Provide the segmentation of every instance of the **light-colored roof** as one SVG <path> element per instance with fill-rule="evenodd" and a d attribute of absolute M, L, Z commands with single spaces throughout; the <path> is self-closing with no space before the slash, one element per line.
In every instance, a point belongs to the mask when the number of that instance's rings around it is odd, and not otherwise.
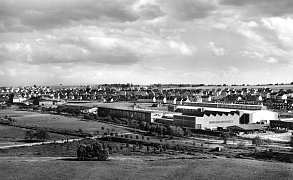
<path fill-rule="evenodd" d="M 233 111 L 237 111 L 250 114 L 250 113 L 261 112 L 271 112 L 273 111 L 265 110 L 249 110 L 235 109 L 219 108 L 202 107 L 192 106 L 185 106 L 181 105 L 183 106 L 177 106 L 177 108 L 186 109 L 198 109 L 203 108 L 204 110 L 213 111 L 229 112 Z"/>

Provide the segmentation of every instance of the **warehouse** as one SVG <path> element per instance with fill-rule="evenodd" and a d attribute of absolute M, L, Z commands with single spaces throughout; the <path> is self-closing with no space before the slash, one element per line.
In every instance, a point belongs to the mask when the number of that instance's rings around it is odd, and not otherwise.
<path fill-rule="evenodd" d="M 187 106 L 188 105 L 181 106 L 177 106 L 175 109 L 176 112 L 186 113 L 189 112 L 196 112 L 209 111 L 220 112 L 224 113 L 225 112 L 238 111 L 239 113 L 239 124 L 244 124 L 259 123 L 266 124 L 270 123 L 270 120 L 274 120 L 278 119 L 278 113 L 276 112 L 271 111 L 267 110 L 265 106 L 250 105 L 240 105 L 228 104 L 224 104 L 223 108 L 217 108 L 219 107 L 223 107 L 216 103 L 209 103 L 212 105 L 209 107 L 208 103 L 197 103 L 196 106 Z M 204 106 L 197 106 L 198 104 L 199 105 L 201 104 Z M 234 107 L 235 109 L 231 108 Z"/>
<path fill-rule="evenodd" d="M 98 107 L 98 115 L 102 117 L 111 116 L 111 117 L 122 118 L 134 119 L 136 120 L 148 122 L 153 123 L 156 118 L 161 118 L 164 114 L 164 113 L 160 111 L 145 110 L 135 109 L 137 110 L 131 109 L 124 109 L 105 107 Z"/>
<path fill-rule="evenodd" d="M 199 111 L 197 112 L 186 112 L 181 115 L 174 115 L 173 120 L 173 125 L 187 128 L 196 129 L 209 129 L 226 128 L 227 126 L 238 125 L 239 123 L 239 112 L 237 111 L 226 112 L 206 111 Z"/>

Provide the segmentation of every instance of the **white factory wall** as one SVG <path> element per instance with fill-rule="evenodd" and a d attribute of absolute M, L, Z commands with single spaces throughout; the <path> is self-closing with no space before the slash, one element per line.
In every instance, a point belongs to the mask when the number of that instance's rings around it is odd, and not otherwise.
<path fill-rule="evenodd" d="M 262 111 L 256 111 L 250 114 L 249 117 L 249 123 L 253 123 L 262 122 L 269 123 L 270 120 L 277 120 L 278 118 L 278 113 L 270 111 L 260 110 Z"/>

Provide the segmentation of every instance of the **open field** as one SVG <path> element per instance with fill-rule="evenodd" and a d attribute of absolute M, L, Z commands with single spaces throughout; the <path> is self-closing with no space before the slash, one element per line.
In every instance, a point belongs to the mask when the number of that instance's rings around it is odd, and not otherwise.
<path fill-rule="evenodd" d="M 241 159 L 228 159 L 224 158 L 208 159 L 183 159 L 155 160 L 149 161 L 145 158 L 129 157 L 114 157 L 107 161 L 103 162 L 93 161 L 84 161 L 84 162 L 69 160 L 57 160 L 53 158 L 0 158 L 0 175 L 2 180 L 11 179 L 94 179 L 175 179 L 260 179 L 290 179 L 293 177 L 292 164 L 260 161 Z"/>
<path fill-rule="evenodd" d="M 19 123 L 31 126 L 34 126 L 48 128 L 56 128 L 60 129 L 77 130 L 81 129 L 86 132 L 95 132 L 99 131 L 100 133 L 104 132 L 100 129 L 103 127 L 105 132 L 108 128 L 111 131 L 121 133 L 129 132 L 128 131 L 121 127 L 116 126 L 109 124 L 99 122 L 91 121 L 84 121 L 78 118 L 73 117 L 69 116 L 64 116 L 48 114 L 42 114 L 35 112 L 18 111 L 14 110 L 7 109 L 5 110 L 1 110 L 0 113 L 0 117 L 5 117 L 3 116 L 7 115 L 15 119 L 16 123 Z"/>
<path fill-rule="evenodd" d="M 0 125 L 0 148 L 1 146 L 5 146 L 12 145 L 21 144 L 25 143 L 25 139 L 26 129 L 16 127 Z M 53 133 L 49 133 L 49 139 L 47 139 L 48 141 L 64 139 L 70 139 L 77 138 L 74 136 L 65 135 Z"/>

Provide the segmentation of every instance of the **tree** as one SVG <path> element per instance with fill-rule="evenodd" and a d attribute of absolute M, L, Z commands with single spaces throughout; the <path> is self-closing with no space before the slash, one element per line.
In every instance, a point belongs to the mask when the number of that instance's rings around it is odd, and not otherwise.
<path fill-rule="evenodd" d="M 227 144 L 227 142 L 230 136 L 230 134 L 226 132 L 223 132 L 221 135 L 222 138 L 224 142 L 223 143 L 223 144 Z"/>
<path fill-rule="evenodd" d="M 28 130 L 27 132 L 26 130 L 25 139 L 30 139 L 31 141 L 34 137 L 34 133 L 33 130 Z"/>
<path fill-rule="evenodd" d="M 35 136 L 37 139 L 41 140 L 45 140 L 50 138 L 50 136 L 47 129 L 41 128 L 39 129 L 37 129 Z"/>
<path fill-rule="evenodd" d="M 190 136 L 191 133 L 190 129 L 186 128 L 185 130 L 184 128 L 184 136 Z"/>
<path fill-rule="evenodd" d="M 233 144 L 235 144 L 237 140 L 238 139 L 234 136 L 235 137 L 232 137 Z"/>
<path fill-rule="evenodd" d="M 39 128 L 35 131 L 32 130 L 26 131 L 25 139 L 29 139 L 31 140 L 35 138 L 39 140 L 45 140 L 50 138 L 50 136 L 48 130 L 43 128 Z"/>
<path fill-rule="evenodd" d="M 256 136 L 256 137 L 252 139 L 252 145 L 253 143 L 256 147 L 262 144 L 262 139 L 258 136 Z"/>
<path fill-rule="evenodd" d="M 292 147 L 293 150 L 293 134 L 290 138 L 289 144 L 291 148 Z"/>

